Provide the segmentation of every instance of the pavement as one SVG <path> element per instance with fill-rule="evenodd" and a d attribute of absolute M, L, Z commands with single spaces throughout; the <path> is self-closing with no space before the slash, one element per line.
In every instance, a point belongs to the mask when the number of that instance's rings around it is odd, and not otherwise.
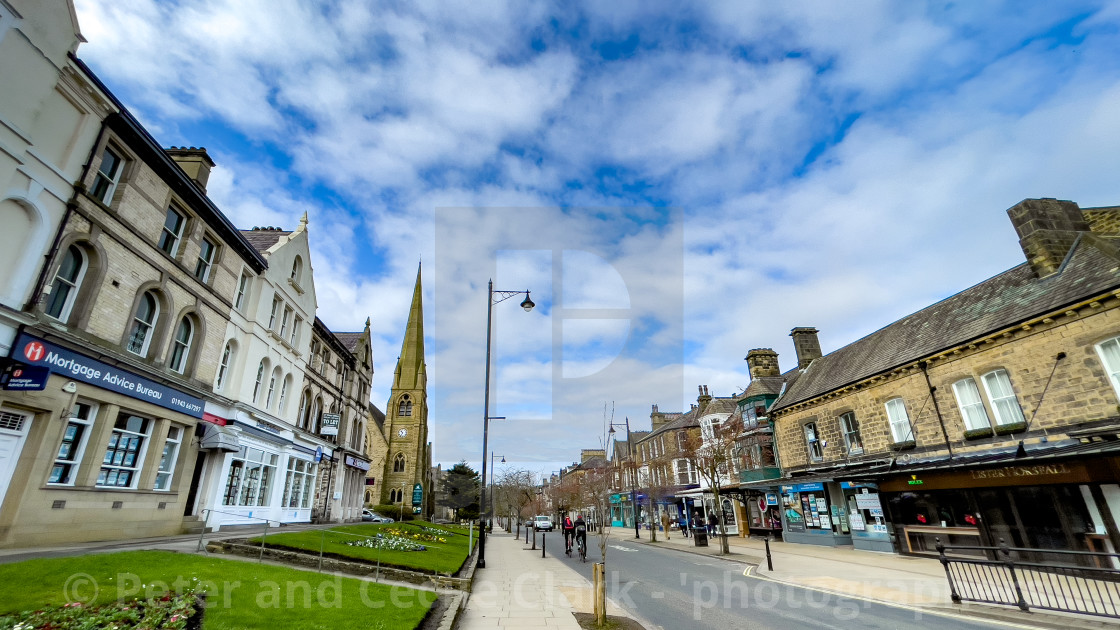
<path fill-rule="evenodd" d="M 1014 607 L 983 604 L 973 602 L 953 603 L 945 570 L 938 559 L 836 547 L 769 541 L 770 557 L 773 569 L 768 568 L 765 538 L 727 536 L 730 554 L 722 554 L 718 536 L 708 537 L 708 547 L 696 547 L 694 538 L 681 536 L 678 530 L 670 531 L 667 541 L 663 531 L 657 531 L 657 542 L 652 542 L 649 530 L 642 529 L 637 540 L 633 529 L 615 527 L 610 532 L 610 538 L 633 543 L 641 543 L 756 565 L 748 574 L 754 577 L 859 599 L 901 606 L 951 612 L 1033 628 L 1080 629 L 1117 628 L 1116 620 L 1052 611 L 1021 611 Z"/>
<path fill-rule="evenodd" d="M 456 626 L 457 630 L 491 630 L 495 628 L 532 628 L 579 630 L 580 626 L 572 613 L 593 613 L 592 584 L 552 555 L 543 557 L 539 545 L 535 550 L 522 539 L 496 526 L 486 540 L 486 567 L 475 571 L 472 591 Z M 630 614 L 608 600 L 607 615 L 633 618 Z M 547 538 L 552 544 L 563 544 L 558 533 Z"/>

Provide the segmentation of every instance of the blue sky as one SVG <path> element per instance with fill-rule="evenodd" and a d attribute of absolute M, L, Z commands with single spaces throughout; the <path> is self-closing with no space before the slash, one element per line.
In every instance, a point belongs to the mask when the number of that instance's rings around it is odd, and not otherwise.
<path fill-rule="evenodd" d="M 649 405 L 685 410 L 701 384 L 718 396 L 730 396 L 749 384 L 744 357 L 749 348 L 774 347 L 784 369 L 795 363 L 789 329 L 815 325 L 826 353 L 1024 260 L 1004 210 L 1027 197 L 1058 197 L 1087 207 L 1120 204 L 1116 142 L 1120 125 L 1120 7 L 1116 2 L 554 2 L 371 2 L 75 0 L 85 43 L 78 52 L 165 145 L 206 146 L 217 163 L 209 193 L 238 226 L 292 226 L 308 211 L 320 316 L 335 330 L 357 330 L 368 315 L 376 331 L 374 402 L 386 401 L 418 260 L 424 259 L 433 437 L 436 461 L 479 460 L 486 279 L 493 273 L 498 288 L 531 289 L 539 307 L 528 315 L 506 302 L 496 307 L 494 414 L 538 420 L 507 421 L 490 432 L 493 450 L 534 469 L 553 469 L 601 441 L 605 401 L 636 427 L 648 426 Z"/>

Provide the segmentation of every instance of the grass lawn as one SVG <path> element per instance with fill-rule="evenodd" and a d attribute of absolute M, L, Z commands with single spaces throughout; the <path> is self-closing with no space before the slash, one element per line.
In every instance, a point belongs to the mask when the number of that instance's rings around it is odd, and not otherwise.
<path fill-rule="evenodd" d="M 413 630 L 421 622 L 434 599 L 433 593 L 269 565 L 160 551 L 137 551 L 0 564 L 0 584 L 9 585 L 0 590 L 0 615 L 80 601 L 88 605 L 152 597 L 169 590 L 182 590 L 196 578 L 199 590 L 207 592 L 205 630 L 262 628 L 277 629 L 298 629 Z"/>
<path fill-rule="evenodd" d="M 383 565 L 447 574 L 457 572 L 469 554 L 468 541 L 477 542 L 477 531 L 469 538 L 467 527 L 444 525 L 433 525 L 419 520 L 404 523 L 348 525 L 331 527 L 330 531 L 315 530 L 267 535 L 265 542 L 266 546 L 279 546 L 296 549 L 318 554 L 321 546 L 325 554 L 374 563 L 378 561 Z M 444 532 L 437 534 L 444 542 L 421 540 L 415 541 L 427 547 L 425 551 L 405 551 L 354 546 L 344 543 L 353 541 L 360 541 L 377 534 L 391 535 L 390 531 L 401 531 L 411 534 L 431 534 L 424 531 L 424 527 Z M 254 543 L 260 543 L 260 537 L 250 539 Z"/>

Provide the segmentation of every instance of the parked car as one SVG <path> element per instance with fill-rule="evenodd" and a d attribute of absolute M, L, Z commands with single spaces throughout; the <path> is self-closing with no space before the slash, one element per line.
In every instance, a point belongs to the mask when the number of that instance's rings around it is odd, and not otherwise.
<path fill-rule="evenodd" d="M 370 510 L 362 510 L 362 522 L 386 523 L 390 523 L 394 522 L 394 519 L 382 516 Z"/>
<path fill-rule="evenodd" d="M 555 528 L 549 516 L 545 515 L 539 515 L 534 518 L 534 526 L 537 531 L 546 531 L 551 532 Z"/>

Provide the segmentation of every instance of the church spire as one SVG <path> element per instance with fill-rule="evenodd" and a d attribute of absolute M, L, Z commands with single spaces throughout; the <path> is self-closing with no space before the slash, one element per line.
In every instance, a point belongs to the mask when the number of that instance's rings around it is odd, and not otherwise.
<path fill-rule="evenodd" d="M 417 274 L 412 302 L 401 352 L 395 372 L 393 389 L 420 389 L 425 387 L 426 383 L 424 349 L 424 341 L 421 274 L 422 267 L 418 266 Z"/>

